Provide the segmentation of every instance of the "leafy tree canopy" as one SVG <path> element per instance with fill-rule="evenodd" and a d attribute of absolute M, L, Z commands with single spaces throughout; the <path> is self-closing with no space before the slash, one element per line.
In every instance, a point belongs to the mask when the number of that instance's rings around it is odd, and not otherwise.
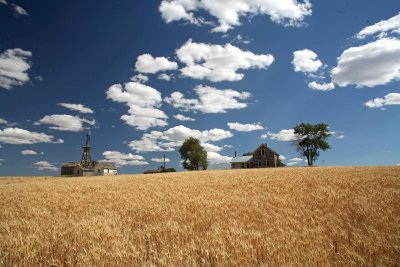
<path fill-rule="evenodd" d="M 327 142 L 328 137 L 330 136 L 328 124 L 321 123 L 315 124 L 306 123 L 302 123 L 294 127 L 294 132 L 297 137 L 296 141 L 294 143 L 301 155 L 306 157 L 309 166 L 312 166 L 318 158 L 320 154 L 320 150 L 325 151 L 331 148 Z"/>
<path fill-rule="evenodd" d="M 195 138 L 191 137 L 187 139 L 186 139 L 180 148 L 179 151 L 181 155 L 181 159 L 183 160 L 182 165 L 184 169 L 191 170 L 199 170 L 201 166 L 203 170 L 207 169 L 208 165 L 207 158 L 207 153 L 201 145 L 199 140 Z"/>

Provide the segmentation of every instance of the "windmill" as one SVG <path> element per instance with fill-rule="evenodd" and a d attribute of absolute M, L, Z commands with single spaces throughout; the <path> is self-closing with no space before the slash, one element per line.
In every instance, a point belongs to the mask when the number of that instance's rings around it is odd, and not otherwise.
<path fill-rule="evenodd" d="M 85 146 L 81 147 L 83 148 L 83 153 L 81 163 L 81 165 L 88 168 L 91 167 L 92 163 L 91 159 L 91 155 L 90 136 L 90 129 L 87 130 Z"/>

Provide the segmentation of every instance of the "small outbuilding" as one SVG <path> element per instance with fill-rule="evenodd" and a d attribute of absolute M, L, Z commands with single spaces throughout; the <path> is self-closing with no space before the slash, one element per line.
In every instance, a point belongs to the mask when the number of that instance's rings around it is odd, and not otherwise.
<path fill-rule="evenodd" d="M 282 167 L 286 165 L 284 165 L 279 158 L 279 154 L 267 146 L 267 144 L 263 143 L 253 151 L 251 155 L 235 157 L 230 161 L 232 170 L 233 169 L 256 168 Z"/>
<path fill-rule="evenodd" d="M 79 176 L 110 175 L 115 175 L 118 173 L 115 165 L 109 162 L 102 162 L 92 161 L 91 158 L 90 134 L 88 130 L 86 137 L 86 142 L 83 148 L 83 154 L 81 162 L 69 162 L 64 164 L 61 168 L 61 175 L 75 176 Z"/>

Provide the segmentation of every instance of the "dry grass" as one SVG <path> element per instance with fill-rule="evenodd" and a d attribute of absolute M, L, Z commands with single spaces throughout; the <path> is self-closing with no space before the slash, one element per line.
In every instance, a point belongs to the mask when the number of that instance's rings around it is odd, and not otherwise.
<path fill-rule="evenodd" d="M 292 168 L 252 170 L 235 170 L 145 175 L 127 175 L 112 177 L 70 178 L 17 178 L 0 180 L 0 265 L 43 266 L 55 265 L 60 266 L 80 265 L 85 266 L 133 265 L 138 266 L 261 266 L 291 265 L 300 266 L 324 266 L 374 265 L 397 266 L 400 262 L 400 167 L 320 167 L 314 168 Z"/>

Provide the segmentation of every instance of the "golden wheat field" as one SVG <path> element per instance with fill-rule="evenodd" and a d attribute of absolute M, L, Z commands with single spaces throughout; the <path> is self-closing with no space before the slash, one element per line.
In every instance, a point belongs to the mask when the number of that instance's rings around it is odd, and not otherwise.
<path fill-rule="evenodd" d="M 122 175 L 111 177 L 67 178 L 47 177 L 3 177 L 0 181 L 0 266 L 172 266 L 332 266 L 398 266 L 400 262 L 400 167 L 305 167 L 271 169 L 227 170 L 144 175 Z"/>

